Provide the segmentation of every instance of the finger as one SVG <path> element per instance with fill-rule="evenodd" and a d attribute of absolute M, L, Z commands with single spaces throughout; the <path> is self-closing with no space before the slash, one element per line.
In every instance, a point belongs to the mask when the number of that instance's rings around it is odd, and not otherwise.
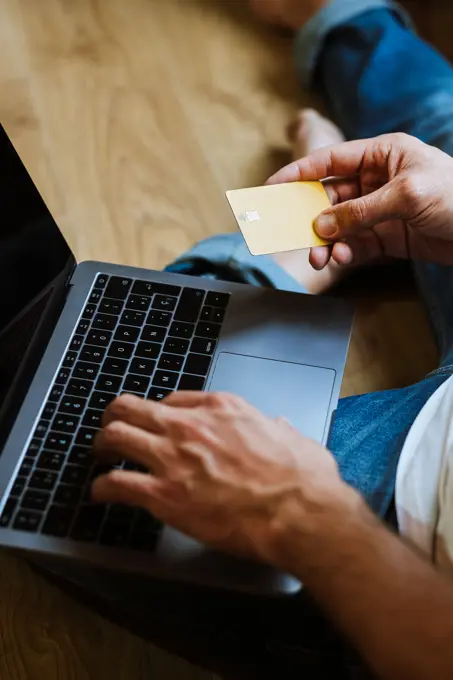
<path fill-rule="evenodd" d="M 314 225 L 317 232 L 321 237 L 329 239 L 340 239 L 366 229 L 369 229 L 383 222 L 399 218 L 404 218 L 406 204 L 401 201 L 401 196 L 398 187 L 400 183 L 396 180 L 392 180 L 381 188 L 365 196 L 336 205 L 326 210 L 317 217 Z"/>
<path fill-rule="evenodd" d="M 265 184 L 276 184 L 289 182 L 322 180 L 334 176 L 353 177 L 359 170 L 366 150 L 375 142 L 367 139 L 348 142 L 322 148 L 309 155 L 286 166 L 269 178 Z"/>
<path fill-rule="evenodd" d="M 319 246 L 310 249 L 309 258 L 309 263 L 315 270 L 320 271 L 326 266 L 330 260 L 331 256 L 332 246 Z"/>
<path fill-rule="evenodd" d="M 99 456 L 105 456 L 110 459 L 112 455 L 116 455 L 124 459 L 129 460 L 144 466 L 159 475 L 165 468 L 168 461 L 168 441 L 162 436 L 144 430 L 122 421 L 117 420 L 111 422 L 96 434 L 94 445 L 94 453 Z"/>
<path fill-rule="evenodd" d="M 341 266 L 349 266 L 355 264 L 354 257 L 354 253 L 351 247 L 348 243 L 338 242 L 333 246 L 331 256 L 336 263 Z"/>
<path fill-rule="evenodd" d="M 149 510 L 154 506 L 153 501 L 153 496 L 160 487 L 161 483 L 158 478 L 138 472 L 133 472 L 121 470 L 115 470 L 107 474 L 97 477 L 92 484 L 91 493 L 93 500 L 100 503 L 118 503 L 142 507 Z"/>
<path fill-rule="evenodd" d="M 359 179 L 357 177 L 350 179 L 345 179 L 333 178 L 324 182 L 323 185 L 332 205 L 335 205 L 339 203 L 357 198 L 362 194 L 362 192 Z"/>
<path fill-rule="evenodd" d="M 172 392 L 164 401 L 165 405 L 176 408 L 194 408 L 199 406 L 203 406 L 208 404 L 210 400 L 210 393 L 201 391 L 183 391 Z"/>
<path fill-rule="evenodd" d="M 102 423 L 104 427 L 115 421 L 124 421 L 136 427 L 141 428 L 150 432 L 163 433 L 166 420 L 168 414 L 168 410 L 163 404 L 148 400 L 129 394 L 124 394 L 119 397 L 109 404 L 103 414 Z"/>

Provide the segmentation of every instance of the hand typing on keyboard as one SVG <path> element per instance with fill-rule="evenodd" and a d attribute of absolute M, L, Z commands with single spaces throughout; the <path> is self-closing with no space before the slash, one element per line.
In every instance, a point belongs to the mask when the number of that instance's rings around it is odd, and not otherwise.
<path fill-rule="evenodd" d="M 145 508 L 160 520 L 203 542 L 236 554 L 263 560 L 284 568 L 289 568 L 292 549 L 310 550 L 310 536 L 317 531 L 319 518 L 335 515 L 339 508 L 355 506 L 357 494 L 341 480 L 333 455 L 320 445 L 304 437 L 285 420 L 271 420 L 240 398 L 232 395 L 200 392 L 178 392 L 160 402 L 142 400 L 132 395 L 125 395 L 112 402 L 104 413 L 103 429 L 96 435 L 95 452 L 100 457 L 120 457 L 153 471 L 152 475 L 140 472 L 116 469 L 95 479 L 92 488 L 93 499 L 105 503 L 124 503 Z"/>

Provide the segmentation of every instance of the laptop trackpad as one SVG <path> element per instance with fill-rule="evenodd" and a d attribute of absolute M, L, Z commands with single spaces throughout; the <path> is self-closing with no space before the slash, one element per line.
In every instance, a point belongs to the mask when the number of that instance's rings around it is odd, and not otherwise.
<path fill-rule="evenodd" d="M 208 390 L 234 393 L 241 396 L 260 410 L 271 417 L 285 416 L 291 423 L 305 435 L 318 441 L 322 441 L 335 377 L 334 370 L 305 365 L 227 353 L 220 353 Z"/>

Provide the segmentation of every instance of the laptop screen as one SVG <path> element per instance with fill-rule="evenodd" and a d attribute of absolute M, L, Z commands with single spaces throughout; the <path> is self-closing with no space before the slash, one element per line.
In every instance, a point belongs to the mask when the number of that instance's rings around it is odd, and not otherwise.
<path fill-rule="evenodd" d="M 5 403 L 15 380 L 19 375 L 22 362 L 40 323 L 58 285 L 63 286 L 65 281 L 61 276 L 73 264 L 73 255 L 34 184 L 13 147 L 4 129 L 0 125 L 0 203 L 1 207 L 0 228 L 0 409 Z M 41 353 L 34 351 L 34 369 L 38 364 L 45 347 L 44 341 Z M 0 441 L 5 428 L 4 418 L 0 417 Z M 33 372 L 28 366 L 28 378 L 30 382 Z"/>

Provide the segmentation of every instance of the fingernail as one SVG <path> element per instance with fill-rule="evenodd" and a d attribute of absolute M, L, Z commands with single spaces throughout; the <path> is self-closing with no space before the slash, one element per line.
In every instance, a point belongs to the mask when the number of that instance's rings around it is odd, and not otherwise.
<path fill-rule="evenodd" d="M 336 234 L 338 227 L 337 222 L 334 214 L 330 213 L 322 214 L 315 220 L 315 228 L 319 235 L 326 238 L 331 238 Z"/>

